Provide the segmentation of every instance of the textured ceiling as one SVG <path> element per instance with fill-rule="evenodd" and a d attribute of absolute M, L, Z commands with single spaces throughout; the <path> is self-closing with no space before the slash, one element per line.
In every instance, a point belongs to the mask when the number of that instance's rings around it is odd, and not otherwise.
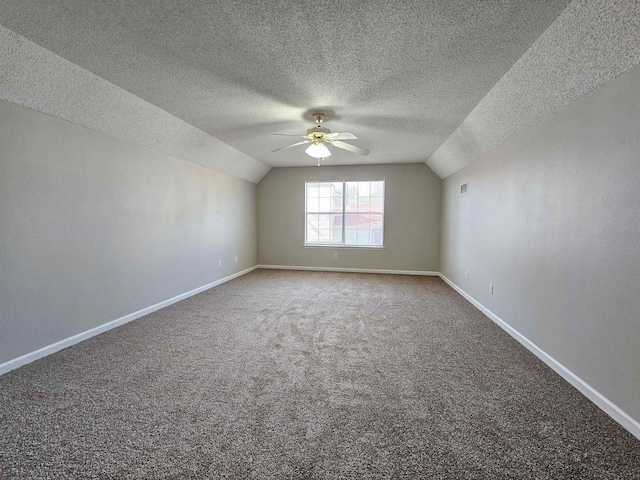
<path fill-rule="evenodd" d="M 269 170 L 268 166 L 237 150 L 225 143 L 94 74 L 58 56 L 44 48 L 5 28 L 0 26 L 0 98 L 68 121 L 81 126 L 216 170 L 257 183 Z"/>
<path fill-rule="evenodd" d="M 454 133 L 426 162 L 438 176 L 445 177 L 459 170 L 513 137 L 563 109 L 567 106 L 640 63 L 640 0 L 590 0 L 572 2 L 476 107 Z"/>
<path fill-rule="evenodd" d="M 373 151 L 367 158 L 339 151 L 329 158 L 327 164 L 347 164 L 424 162 L 457 128 L 480 101 L 570 2 L 566 0 L 499 0 L 367 1 L 281 1 L 277 2 L 165 0 L 138 2 L 123 1 L 49 0 L 44 1 L 2 0 L 0 19 L 2 25 L 225 142 L 253 158 L 273 166 L 294 166 L 314 164 L 300 149 L 269 153 L 288 142 L 272 133 L 303 133 L 311 124 L 310 112 L 320 109 L 329 113 L 327 126 L 334 131 L 352 131 L 360 138 L 354 143 Z"/>

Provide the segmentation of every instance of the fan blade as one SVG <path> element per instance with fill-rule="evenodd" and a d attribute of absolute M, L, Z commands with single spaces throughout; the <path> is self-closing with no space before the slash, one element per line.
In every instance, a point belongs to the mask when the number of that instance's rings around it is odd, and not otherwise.
<path fill-rule="evenodd" d="M 275 152 L 285 149 L 293 147 L 300 145 L 306 144 L 311 142 L 311 140 L 307 140 L 305 141 L 299 142 L 273 150 L 272 153 Z"/>
<path fill-rule="evenodd" d="M 353 134 L 349 132 L 342 132 L 340 133 L 330 133 L 326 135 L 327 138 L 333 140 L 353 140 L 358 138 Z"/>
<path fill-rule="evenodd" d="M 340 148 L 351 152 L 356 153 L 363 155 L 367 155 L 370 151 L 338 140 L 333 141 L 331 139 L 330 144 L 338 148 Z"/>
<path fill-rule="evenodd" d="M 301 135 L 283 134 L 279 134 L 277 133 L 272 135 L 283 136 L 293 137 L 304 138 L 309 138 L 308 135 Z"/>

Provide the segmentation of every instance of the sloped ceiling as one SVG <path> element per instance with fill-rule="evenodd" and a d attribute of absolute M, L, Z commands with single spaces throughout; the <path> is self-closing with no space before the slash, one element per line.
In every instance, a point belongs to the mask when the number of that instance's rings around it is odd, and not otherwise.
<path fill-rule="evenodd" d="M 287 0 L 270 2 L 226 0 L 216 2 L 161 0 L 148 2 L 65 0 L 3 0 L 0 15 L 1 25 L 218 139 L 239 151 L 237 162 L 256 160 L 270 166 L 308 166 L 314 162 L 298 148 L 270 154 L 272 150 L 288 143 L 272 133 L 302 134 L 311 126 L 311 114 L 318 109 L 327 112 L 327 126 L 334 131 L 351 131 L 359 137 L 355 143 L 372 150 L 367 158 L 336 150 L 326 164 L 410 163 L 426 161 L 454 133 L 476 106 L 568 5 L 568 0 L 491 0 L 373 1 L 363 2 Z M 83 89 L 82 82 L 75 82 L 74 88 Z"/>
<path fill-rule="evenodd" d="M 269 167 L 223 142 L 98 76 L 56 55 L 12 31 L 0 26 L 0 99 L 18 104 L 125 141 L 130 142 L 240 178 L 256 183 L 269 171 Z"/>
<path fill-rule="evenodd" d="M 640 63 L 640 2 L 633 0 L 488 0 L 374 1 L 364 2 L 285 0 L 269 2 L 237 1 L 156 0 L 148 2 L 64 0 L 2 0 L 0 36 L 0 97 L 160 151 L 257 183 L 271 166 L 308 166 L 315 162 L 300 147 L 275 153 L 270 150 L 295 142 L 272 133 L 303 134 L 312 124 L 312 114 L 319 110 L 327 114 L 327 126 L 334 131 L 352 131 L 359 137 L 354 143 L 372 150 L 366 158 L 335 149 L 325 164 L 425 163 L 444 178 L 595 89 Z"/>
<path fill-rule="evenodd" d="M 635 0 L 591 0 L 572 2 L 479 103 L 456 130 L 426 162 L 442 179 L 459 170 L 513 137 L 549 117 L 640 63 L 640 2 Z"/>

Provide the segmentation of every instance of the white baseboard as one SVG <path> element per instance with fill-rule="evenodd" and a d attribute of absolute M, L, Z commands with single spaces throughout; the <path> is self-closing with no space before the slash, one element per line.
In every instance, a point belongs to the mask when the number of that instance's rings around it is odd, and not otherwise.
<path fill-rule="evenodd" d="M 633 418 L 575 374 L 544 351 L 484 306 L 474 298 L 441 273 L 440 277 L 450 286 L 488 317 L 551 368 L 574 387 L 628 431 L 637 438 L 640 439 L 640 423 Z"/>
<path fill-rule="evenodd" d="M 4 363 L 0 365 L 0 375 L 10 371 L 85 340 L 119 326 L 127 323 L 165 307 L 197 294 L 255 270 L 259 266 L 254 266 L 218 280 L 182 294 L 132 313 L 60 341 L 24 355 Z"/>
<path fill-rule="evenodd" d="M 266 265 L 258 265 L 257 268 L 267 269 L 290 270 L 315 271 L 336 272 L 365 273 L 388 274 L 410 275 L 431 276 L 440 276 L 439 272 L 431 271 L 400 270 L 380 269 L 349 268 L 345 267 L 325 267 L 303 266 Z"/>
<path fill-rule="evenodd" d="M 257 265 L 244 270 L 125 316 L 11 360 L 0 365 L 0 375 L 27 364 L 87 339 L 187 298 L 260 268 L 269 269 L 300 270 L 338 272 L 371 273 L 438 276 L 461 295 L 562 377 L 634 436 L 640 440 L 640 423 L 633 418 L 580 378 L 484 306 L 441 273 L 429 271 L 422 271 L 325 267 L 287 266 L 275 265 Z"/>

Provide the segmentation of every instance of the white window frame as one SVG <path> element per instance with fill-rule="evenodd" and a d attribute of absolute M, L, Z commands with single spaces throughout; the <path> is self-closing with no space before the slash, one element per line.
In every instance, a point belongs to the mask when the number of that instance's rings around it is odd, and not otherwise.
<path fill-rule="evenodd" d="M 304 231 L 304 248 L 310 248 L 349 249 L 353 248 L 358 249 L 373 249 L 377 250 L 384 249 L 384 245 L 386 236 L 385 228 L 386 200 L 386 183 L 383 178 L 378 180 L 323 180 L 305 181 L 304 192 L 304 197 L 305 203 L 303 215 L 304 215 L 303 225 Z M 382 212 L 370 212 L 368 213 L 382 214 L 382 234 L 383 240 L 382 245 L 345 245 L 345 237 L 346 233 L 345 222 L 346 214 L 345 210 L 346 200 L 346 184 L 354 182 L 383 182 L 383 207 Z M 342 243 L 324 243 L 320 244 L 307 242 L 307 185 L 317 183 L 337 183 L 340 182 L 343 184 L 342 219 Z M 334 215 L 340 212 L 311 212 L 317 214 Z"/>

